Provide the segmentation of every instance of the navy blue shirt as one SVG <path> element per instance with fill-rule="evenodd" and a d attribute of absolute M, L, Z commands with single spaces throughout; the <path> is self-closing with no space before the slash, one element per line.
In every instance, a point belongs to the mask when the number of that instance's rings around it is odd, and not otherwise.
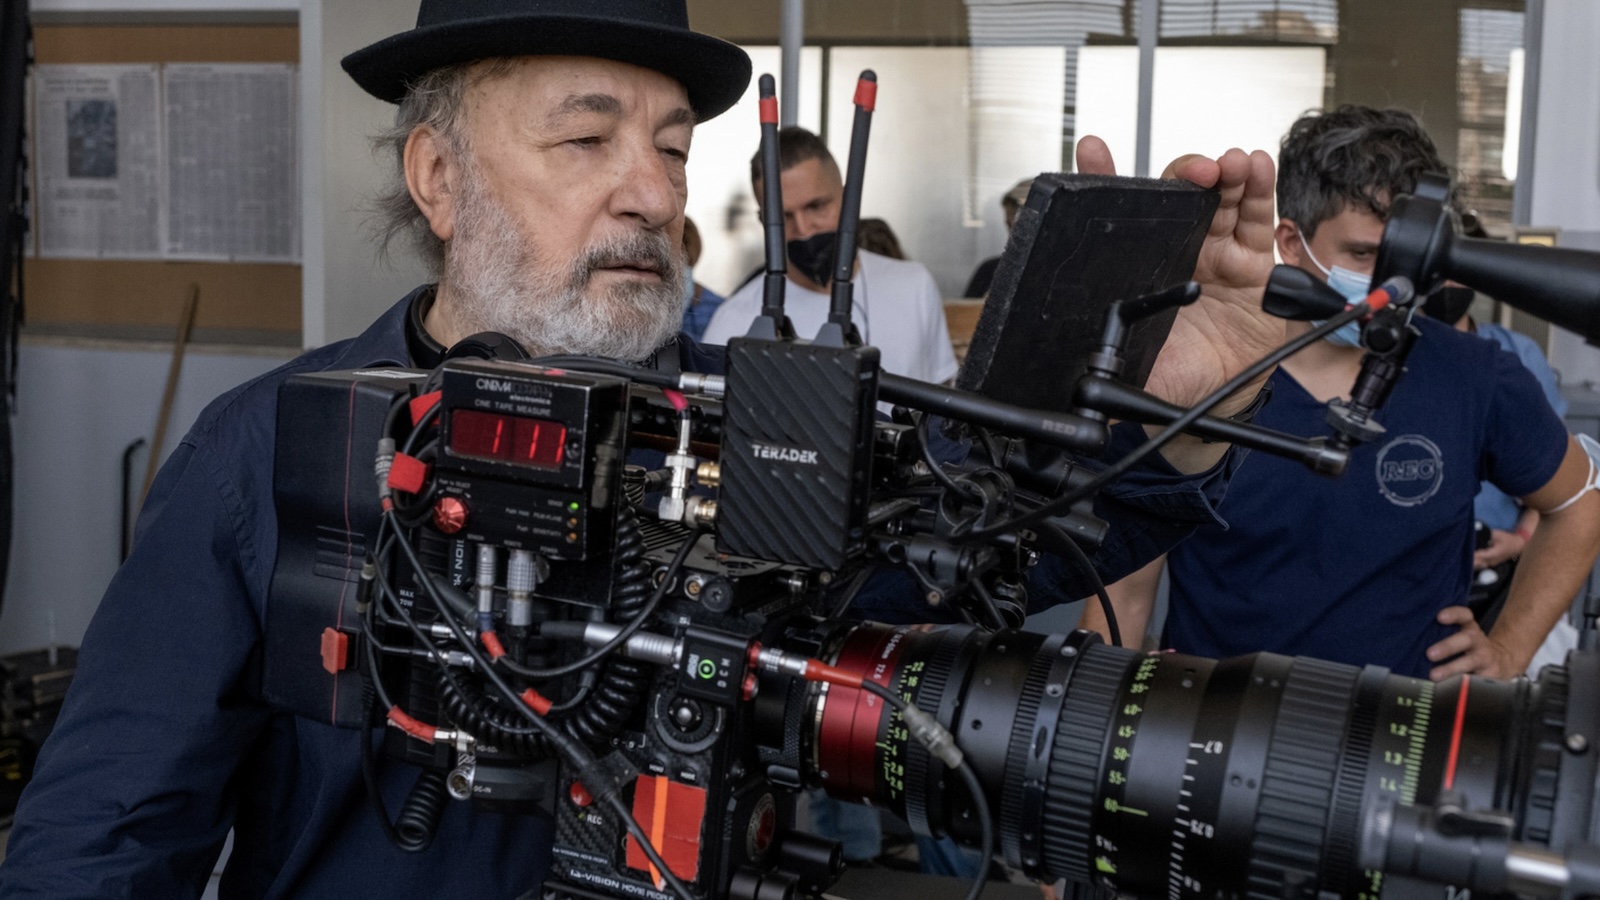
<path fill-rule="evenodd" d="M 1228 526 L 1205 526 L 1169 554 L 1170 600 L 1165 643 L 1182 652 L 1218 658 L 1264 650 L 1354 664 L 1375 664 L 1422 678 L 1431 666 L 1423 651 L 1456 630 L 1434 622 L 1438 609 L 1466 601 L 1471 571 L 1473 500 L 1483 480 L 1516 497 L 1532 493 L 1552 479 L 1567 449 L 1567 433 L 1523 364 L 1497 345 L 1418 317 L 1422 333 L 1409 356 L 1406 371 L 1376 419 L 1388 430 L 1376 441 L 1356 448 L 1344 475 L 1332 478 L 1313 474 L 1295 462 L 1261 453 L 1251 454 L 1237 471 L 1220 511 Z M 1267 427 L 1307 437 L 1331 434 L 1321 405 L 1281 368 L 1273 377 L 1274 394 L 1255 421 Z"/>
<path fill-rule="evenodd" d="M 550 828 L 541 816 L 497 816 L 458 802 L 448 803 L 433 843 L 423 853 L 401 853 L 386 840 L 360 780 L 360 743 L 382 735 L 334 728 L 272 709 L 260 699 L 262 636 L 279 532 L 271 483 L 278 389 L 293 374 L 413 363 L 405 322 L 418 289 L 357 338 L 317 349 L 224 395 L 208 407 L 162 469 L 143 508 L 132 553 L 113 580 L 89 628 L 63 711 L 18 809 L 6 858 L 0 866 L 0 898 L 199 897 L 231 827 L 237 837 L 220 886 L 224 898 L 517 897 L 541 881 L 549 866 Z M 1156 556 L 1213 512 L 1237 456 L 1202 477 L 1182 477 L 1158 460 L 1139 468 L 1101 498 L 1101 509 L 1117 527 L 1095 562 L 1110 579 Z M 1072 599 L 1087 590 L 1079 573 L 1049 560 L 1037 568 L 1038 596 Z M 379 764 L 380 790 L 392 817 L 417 777 L 417 770 L 386 762 Z M 721 372 L 721 355 L 685 340 L 678 360 L 687 370 Z M 876 591 L 880 610 L 910 617 L 925 610 L 916 599 Z"/>

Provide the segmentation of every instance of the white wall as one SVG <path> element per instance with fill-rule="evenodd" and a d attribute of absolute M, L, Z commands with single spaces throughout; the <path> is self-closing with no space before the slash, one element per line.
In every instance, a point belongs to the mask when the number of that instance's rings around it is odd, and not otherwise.
<path fill-rule="evenodd" d="M 1150 163 L 1152 176 L 1159 175 L 1167 163 L 1188 152 L 1217 156 L 1234 147 L 1266 150 L 1275 160 L 1283 133 L 1307 110 L 1322 106 L 1326 50 L 1320 47 L 1161 47 L 1156 50 L 1152 110 Z M 1138 47 L 1090 45 L 1078 50 L 1077 122 L 1080 135 L 1097 135 L 1106 141 L 1123 174 L 1132 174 L 1137 126 Z"/>
<path fill-rule="evenodd" d="M 304 191 L 303 336 L 305 346 L 312 347 L 357 334 L 379 315 L 427 277 L 405 247 L 396 247 L 388 263 L 380 260 L 370 235 L 368 205 L 379 189 L 389 161 L 373 154 L 369 138 L 392 123 L 395 107 L 367 95 L 341 69 L 338 62 L 350 52 L 415 26 L 417 0 L 304 0 L 300 15 L 303 92 L 302 114 Z"/>
<path fill-rule="evenodd" d="M 31 0 L 30 9 L 34 14 L 77 13 L 106 14 L 146 13 L 295 12 L 300 8 L 300 0 Z"/>
<path fill-rule="evenodd" d="M 752 58 L 753 74 L 749 87 L 736 105 L 718 117 L 695 127 L 687 174 L 689 190 L 686 214 L 694 221 L 702 237 L 703 253 L 695 268 L 695 280 L 725 296 L 735 290 L 763 260 L 763 234 L 749 180 L 749 161 L 759 147 L 758 82 L 760 74 L 781 75 L 781 52 L 777 46 L 744 47 Z M 799 106 L 796 124 L 816 132 L 820 128 L 822 88 L 822 55 L 819 48 L 807 47 L 801 51 Z"/>
<path fill-rule="evenodd" d="M 1530 226 L 1560 228 L 1559 245 L 1600 251 L 1600 57 L 1594 50 L 1594 37 L 1600 33 L 1600 4 L 1546 0 L 1544 11 L 1532 186 Z M 1553 327 L 1548 356 L 1565 385 L 1600 384 L 1600 352 L 1574 333 Z"/>
<path fill-rule="evenodd" d="M 120 502 L 123 449 L 138 438 L 152 439 L 171 358 L 170 348 L 90 347 L 27 339 L 20 346 L 17 409 L 13 422 L 15 455 L 15 511 L 11 557 L 0 620 L 0 654 L 54 644 L 77 645 L 120 559 Z M 289 354 L 285 351 L 239 354 L 190 347 L 175 396 L 162 452 L 169 453 L 207 403 L 228 388 L 275 367 Z M 132 478 L 136 484 L 143 481 L 143 454 Z"/>
<path fill-rule="evenodd" d="M 1064 55 L 1060 48 L 1008 47 L 835 47 L 829 68 L 827 144 L 842 167 L 847 166 L 854 115 L 853 97 L 860 71 L 874 69 L 879 86 L 871 125 L 860 215 L 884 218 L 895 232 L 908 256 L 929 268 L 945 297 L 959 297 L 977 263 L 1001 250 L 1005 237 L 999 198 L 1021 178 L 1061 169 L 1060 111 L 1063 105 Z"/>

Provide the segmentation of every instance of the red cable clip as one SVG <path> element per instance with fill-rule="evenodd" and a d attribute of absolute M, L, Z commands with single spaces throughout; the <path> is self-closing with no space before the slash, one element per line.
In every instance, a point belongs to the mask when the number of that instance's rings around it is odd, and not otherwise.
<path fill-rule="evenodd" d="M 413 494 L 420 493 L 427 481 L 429 473 L 429 466 L 417 458 L 397 452 L 394 457 L 387 483 L 391 488 Z"/>
<path fill-rule="evenodd" d="M 407 733 L 421 740 L 431 743 L 436 740 L 437 728 L 422 722 L 408 715 L 400 707 L 390 707 L 387 716 L 389 721 Z"/>
<path fill-rule="evenodd" d="M 421 422 L 432 409 L 441 401 L 442 391 L 434 391 L 414 398 L 408 403 L 413 427 Z"/>

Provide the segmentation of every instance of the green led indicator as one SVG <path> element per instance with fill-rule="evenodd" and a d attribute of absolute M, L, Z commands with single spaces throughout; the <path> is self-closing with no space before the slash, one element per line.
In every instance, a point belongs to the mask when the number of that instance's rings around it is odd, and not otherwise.
<path fill-rule="evenodd" d="M 579 502 L 575 501 L 571 501 L 568 505 L 569 511 L 574 512 L 579 511 L 581 507 Z"/>
<path fill-rule="evenodd" d="M 698 675 L 703 679 L 711 679 L 715 677 L 717 673 L 717 668 L 714 662 L 707 660 L 701 660 L 698 666 Z"/>

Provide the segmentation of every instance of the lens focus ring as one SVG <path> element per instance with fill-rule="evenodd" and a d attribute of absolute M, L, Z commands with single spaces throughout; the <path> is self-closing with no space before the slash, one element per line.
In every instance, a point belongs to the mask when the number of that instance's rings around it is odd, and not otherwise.
<path fill-rule="evenodd" d="M 1255 825 L 1248 881 L 1248 896 L 1276 900 L 1295 895 L 1299 885 L 1317 885 L 1330 811 L 1334 805 L 1334 783 L 1357 669 L 1297 657 L 1286 679 L 1267 755 Z"/>
<path fill-rule="evenodd" d="M 1054 742 L 1042 822 L 1046 870 L 1051 874 L 1085 882 L 1092 880 L 1091 853 L 1092 813 L 1113 710 L 1126 673 L 1139 657 L 1134 651 L 1101 645 L 1089 646 L 1074 672 L 1061 718 L 1063 724 Z"/>

